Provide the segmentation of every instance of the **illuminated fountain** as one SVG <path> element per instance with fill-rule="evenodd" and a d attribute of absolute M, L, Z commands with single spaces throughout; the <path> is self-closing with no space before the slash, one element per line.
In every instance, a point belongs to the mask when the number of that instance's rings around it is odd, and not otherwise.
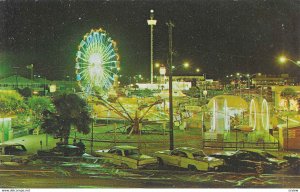
<path fill-rule="evenodd" d="M 216 99 L 214 99 L 213 102 L 213 108 L 212 119 L 211 128 L 211 132 L 214 132 L 215 131 L 217 127 L 218 115 L 217 110 L 217 106 Z"/>
<path fill-rule="evenodd" d="M 230 130 L 230 117 L 228 112 L 227 99 L 225 99 L 224 102 L 224 127 L 225 131 L 229 132 Z"/>
<path fill-rule="evenodd" d="M 269 117 L 269 109 L 268 104 L 266 100 L 267 99 L 264 99 L 261 106 L 261 119 L 262 129 L 263 127 L 265 131 L 269 131 L 269 126 L 270 122 Z"/>
<path fill-rule="evenodd" d="M 238 96 L 226 95 L 220 95 L 211 99 L 207 106 L 210 111 L 211 117 L 210 121 L 211 129 L 205 136 L 208 140 L 214 141 L 211 139 L 218 139 L 222 138 L 223 140 L 219 140 L 216 145 L 223 141 L 236 142 L 246 142 L 271 141 L 275 141 L 271 135 L 267 134 L 269 130 L 270 126 L 270 109 L 268 103 L 266 99 L 252 98 L 249 104 L 242 98 Z"/>
<path fill-rule="evenodd" d="M 256 104 L 254 99 L 252 99 L 250 103 L 250 107 L 249 122 L 249 126 L 253 128 L 252 130 L 255 130 L 256 129 L 257 119 L 257 111 Z"/>
<path fill-rule="evenodd" d="M 252 127 L 252 130 L 261 131 L 268 131 L 269 129 L 270 119 L 268 103 L 267 103 L 266 99 L 262 99 L 264 100 L 262 101 L 260 111 L 258 110 L 256 102 L 253 98 L 250 103 L 249 120 L 249 127 Z M 260 120 L 262 121 L 259 121 Z"/>
<path fill-rule="evenodd" d="M 226 99 L 213 99 L 212 118 L 211 125 L 211 132 L 219 132 L 230 131 L 230 118 Z M 222 110 L 219 110 L 220 109 Z"/>

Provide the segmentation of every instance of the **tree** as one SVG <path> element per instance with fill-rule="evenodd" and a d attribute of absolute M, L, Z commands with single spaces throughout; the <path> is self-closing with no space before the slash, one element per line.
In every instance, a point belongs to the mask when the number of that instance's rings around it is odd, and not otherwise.
<path fill-rule="evenodd" d="M 295 90 L 291 88 L 286 88 L 281 92 L 280 96 L 286 99 L 287 101 L 288 112 L 290 109 L 290 100 L 296 98 L 297 96 L 297 94 Z"/>
<path fill-rule="evenodd" d="M 64 94 L 54 98 L 52 102 L 53 102 L 56 111 L 54 113 L 46 109 L 43 113 L 43 122 L 41 128 L 47 133 L 59 137 L 64 140 L 64 143 L 68 143 L 69 136 L 72 125 L 77 129 L 77 131 L 84 134 L 88 134 L 90 131 L 89 124 L 90 126 L 91 120 L 90 113 L 88 109 L 88 105 L 86 101 L 75 94 Z"/>
<path fill-rule="evenodd" d="M 10 117 L 14 115 L 16 115 L 23 114 L 25 111 L 26 113 L 26 106 L 20 94 L 15 91 L 0 91 L 0 119 L 4 117 Z M 0 139 L 2 143 L 3 142 L 8 138 L 5 138 L 5 132 L 4 127 L 2 124 L 2 128 L 0 131 L 2 135 Z M 15 119 L 19 119 L 19 116 L 18 118 Z"/>
<path fill-rule="evenodd" d="M 24 112 L 26 108 L 26 106 L 23 100 L 23 97 L 18 93 L 14 91 L 1 91 L 0 96 L 0 117 L 2 117 L 14 115 Z"/>
<path fill-rule="evenodd" d="M 47 110 L 51 112 L 54 112 L 55 110 L 54 106 L 52 103 L 50 98 L 46 97 L 39 96 L 35 96 L 28 99 L 28 106 L 30 110 L 31 114 L 31 115 L 33 118 L 33 124 L 34 128 L 38 127 L 41 125 L 42 121 L 42 115 L 43 111 Z"/>
<path fill-rule="evenodd" d="M 17 89 L 17 90 L 23 97 L 28 98 L 32 96 L 32 89 L 28 87 L 26 87 L 22 89 Z"/>
<path fill-rule="evenodd" d="M 185 94 L 191 97 L 198 98 L 200 97 L 200 90 L 196 87 L 191 87 L 188 91 L 184 91 Z"/>

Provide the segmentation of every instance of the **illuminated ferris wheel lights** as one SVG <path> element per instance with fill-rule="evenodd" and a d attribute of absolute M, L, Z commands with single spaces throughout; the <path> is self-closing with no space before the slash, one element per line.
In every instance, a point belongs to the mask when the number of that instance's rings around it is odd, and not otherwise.
<path fill-rule="evenodd" d="M 101 55 L 97 53 L 92 54 L 89 58 L 89 63 L 92 64 L 101 65 L 103 61 Z"/>
<path fill-rule="evenodd" d="M 90 77 L 96 81 L 97 80 L 102 78 L 99 78 L 103 76 L 103 69 L 101 65 L 102 64 L 98 64 L 94 63 L 95 64 L 91 64 L 88 71 L 89 71 L 89 73 Z"/>
<path fill-rule="evenodd" d="M 117 68 L 119 65 L 119 56 L 117 53 L 116 41 L 115 43 L 106 33 L 102 28 L 97 30 L 91 30 L 91 32 L 86 34 L 78 47 L 78 50 L 76 54 L 76 63 L 75 67 L 77 76 L 77 80 L 83 91 L 89 94 L 95 92 L 102 94 L 104 94 L 112 87 L 114 80 L 115 75 L 118 71 Z"/>

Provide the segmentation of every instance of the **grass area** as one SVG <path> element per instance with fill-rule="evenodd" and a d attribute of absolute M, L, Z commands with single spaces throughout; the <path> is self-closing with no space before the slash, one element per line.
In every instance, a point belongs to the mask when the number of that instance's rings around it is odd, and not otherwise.
<path fill-rule="evenodd" d="M 93 133 L 94 141 L 94 149 L 110 148 L 115 145 L 126 145 L 126 144 L 140 147 L 142 151 L 155 151 L 163 149 L 169 149 L 169 141 L 170 137 L 168 132 L 163 130 L 152 132 L 148 131 L 147 133 L 142 133 L 141 135 L 135 134 L 130 135 L 126 133 L 114 132 L 114 125 L 110 125 L 108 126 L 104 126 L 94 127 L 94 135 Z M 195 129 L 189 129 L 184 131 L 177 129 L 174 130 L 174 139 L 175 147 L 183 146 L 200 147 L 201 141 L 201 133 L 200 129 L 193 128 Z M 87 143 L 87 148 L 91 148 L 90 147 L 91 134 L 85 135 L 80 134 L 76 132 L 76 138 L 80 138 L 84 140 L 85 143 Z M 72 139 L 75 138 L 75 132 L 72 132 L 70 136 Z"/>

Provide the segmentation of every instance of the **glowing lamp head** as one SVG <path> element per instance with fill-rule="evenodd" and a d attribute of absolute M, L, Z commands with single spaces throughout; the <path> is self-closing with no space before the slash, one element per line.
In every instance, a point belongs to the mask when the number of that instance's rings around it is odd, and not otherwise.
<path fill-rule="evenodd" d="M 183 64 L 184 68 L 188 68 L 189 67 L 189 63 L 185 63 Z"/>
<path fill-rule="evenodd" d="M 288 59 L 284 56 L 280 56 L 282 57 L 279 57 L 279 62 L 281 63 L 285 63 L 287 60 Z"/>

